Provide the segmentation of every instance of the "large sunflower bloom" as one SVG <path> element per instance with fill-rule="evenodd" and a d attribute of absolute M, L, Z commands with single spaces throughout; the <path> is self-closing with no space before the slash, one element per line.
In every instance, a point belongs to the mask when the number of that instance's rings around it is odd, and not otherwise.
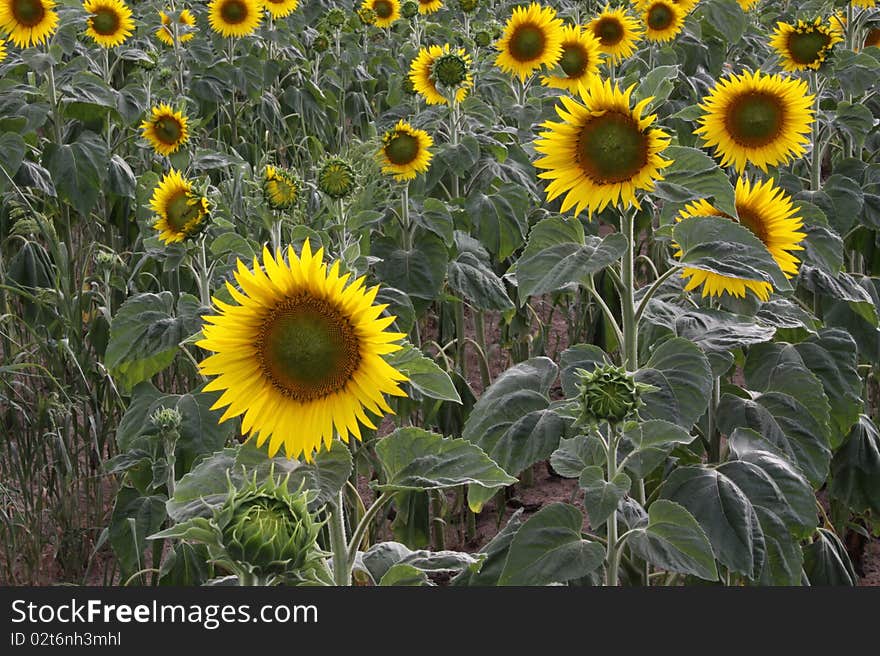
<path fill-rule="evenodd" d="M 99 45 L 106 48 L 111 48 L 120 45 L 132 34 L 135 27 L 131 9 L 119 0 L 86 0 L 82 6 L 90 15 L 87 20 L 87 27 L 86 34 L 90 37 Z"/>
<path fill-rule="evenodd" d="M 218 314 L 206 316 L 200 347 L 215 352 L 200 364 L 201 372 L 216 377 L 205 386 L 205 391 L 224 391 L 212 408 L 226 408 L 220 422 L 243 414 L 242 431 L 255 439 L 259 447 L 268 440 L 270 457 L 275 455 L 283 444 L 287 458 L 303 455 L 308 462 L 322 445 L 330 447 L 335 433 L 346 443 L 352 436 L 361 440 L 360 425 L 376 428 L 363 410 L 367 409 L 376 416 L 392 412 L 383 395 L 405 396 L 399 385 L 408 379 L 386 362 L 382 356 L 398 351 L 404 334 L 386 331 L 395 317 L 379 317 L 386 306 L 373 304 L 379 287 L 365 288 L 363 277 L 349 283 L 349 274 L 341 274 L 338 260 L 330 268 L 323 261 L 323 248 L 313 255 L 307 240 L 299 258 L 289 246 L 286 263 L 279 249 L 274 256 L 264 248 L 262 265 L 255 257 L 251 271 L 240 261 L 234 275 L 242 291 L 226 283 L 235 305 L 214 299 Z"/>
<path fill-rule="evenodd" d="M 419 173 L 426 172 L 433 156 L 429 149 L 433 144 L 433 140 L 426 131 L 415 129 L 407 122 L 400 120 L 395 127 L 384 134 L 379 155 L 383 173 L 392 174 L 397 181 L 413 180 Z"/>
<path fill-rule="evenodd" d="M 599 67 L 602 55 L 600 51 L 598 42 L 589 31 L 584 30 L 577 26 L 563 26 L 562 53 L 557 65 L 564 75 L 557 75 L 541 76 L 542 85 L 552 88 L 564 89 L 570 92 L 575 92 L 580 84 L 585 83 L 591 78 L 599 73 Z"/>
<path fill-rule="evenodd" d="M 546 189 L 548 201 L 566 193 L 562 206 L 563 213 L 574 205 L 576 215 L 586 208 L 591 216 L 593 211 L 600 211 L 608 205 L 639 206 L 635 196 L 637 190 L 652 190 L 656 180 L 662 180 L 661 170 L 672 162 L 660 158 L 660 153 L 669 145 L 670 137 L 659 129 L 650 127 L 657 115 L 642 116 L 643 111 L 653 98 L 646 98 L 630 109 L 630 98 L 634 85 L 622 93 L 617 85 L 596 76 L 587 84 L 580 87 L 581 103 L 572 98 L 562 97 L 555 110 L 563 121 L 543 123 L 546 129 L 535 143 L 536 150 L 545 156 L 535 162 L 536 168 L 545 169 L 538 177 L 551 180 Z"/>
<path fill-rule="evenodd" d="M 419 7 L 418 8 L 420 14 L 425 15 L 433 13 L 438 11 L 442 6 L 442 0 L 418 0 Z"/>
<path fill-rule="evenodd" d="M 462 48 L 452 49 L 448 43 L 441 47 L 436 45 L 420 49 L 410 68 L 409 77 L 415 91 L 424 97 L 427 104 L 448 104 L 448 96 L 443 92 L 455 93 L 455 101 L 460 103 L 464 100 L 473 84 L 473 78 L 470 72 L 471 58 Z"/>
<path fill-rule="evenodd" d="M 770 45 L 778 54 L 782 68 L 786 71 L 793 72 L 811 70 L 818 70 L 825 61 L 833 46 L 844 39 L 839 31 L 823 24 L 821 18 L 817 18 L 812 22 L 807 22 L 799 19 L 795 25 L 784 22 L 779 22 L 770 41 Z"/>
<path fill-rule="evenodd" d="M 751 162 L 766 172 L 768 167 L 787 162 L 789 158 L 802 156 L 809 141 L 807 135 L 814 119 L 812 105 L 815 96 L 809 94 L 806 82 L 777 74 L 769 75 L 756 71 L 731 76 L 720 81 L 699 107 L 705 112 L 699 120 L 701 125 L 695 132 L 722 157 L 722 166 L 734 165 L 738 173 L 743 170 L 747 162 Z"/>
<path fill-rule="evenodd" d="M 635 52 L 637 43 L 643 34 L 643 30 L 636 19 L 627 14 L 625 10 L 620 8 L 612 10 L 607 4 L 603 11 L 587 25 L 587 29 L 593 33 L 600 43 L 600 51 L 608 56 L 612 63 L 616 63 L 630 56 Z"/>
<path fill-rule="evenodd" d="M 188 120 L 182 113 L 176 111 L 170 106 L 164 103 L 152 108 L 150 117 L 141 124 L 142 133 L 157 153 L 164 156 L 170 155 L 177 151 L 189 139 Z"/>
<path fill-rule="evenodd" d="M 193 193 L 193 184 L 182 176 L 178 171 L 171 169 L 154 190 L 150 206 L 157 216 L 153 226 L 159 233 L 159 239 L 166 244 L 181 242 L 198 234 L 206 226 L 209 213 L 208 199 Z"/>
<path fill-rule="evenodd" d="M 184 9 L 179 12 L 177 21 L 178 23 L 178 38 L 181 43 L 185 43 L 193 39 L 196 34 L 192 31 L 185 31 L 180 29 L 180 25 L 186 28 L 191 28 L 195 26 L 196 22 L 195 17 L 190 10 Z M 161 25 L 154 34 L 163 44 L 174 47 L 174 37 L 171 17 L 163 11 L 159 11 Z"/>
<path fill-rule="evenodd" d="M 544 7 L 535 2 L 526 7 L 515 7 L 496 46 L 499 52 L 494 63 L 505 72 L 517 75 L 523 80 L 542 66 L 552 67 L 559 59 L 562 53 L 563 23 L 561 19 L 557 18 L 555 10 L 549 7 Z"/>
<path fill-rule="evenodd" d="M 54 8 L 56 3 L 52 0 L 0 0 L 0 32 L 5 32 L 15 45 L 22 48 L 44 43 L 57 29 L 59 18 Z"/>
<path fill-rule="evenodd" d="M 208 6 L 208 18 L 211 29 L 215 32 L 225 37 L 241 37 L 246 36 L 254 32 L 262 21 L 262 8 L 263 4 L 261 0 L 211 0 Z"/>
<path fill-rule="evenodd" d="M 387 28 L 400 18 L 401 14 L 400 4 L 399 0 L 364 0 L 361 6 L 361 10 L 372 10 L 375 15 L 375 19 L 373 23 L 376 27 Z"/>
<path fill-rule="evenodd" d="M 267 12 L 275 19 L 287 17 L 296 10 L 299 5 L 299 0 L 263 0 L 263 5 Z"/>
<path fill-rule="evenodd" d="M 703 200 L 690 204 L 676 217 L 676 221 L 697 220 L 704 216 L 715 216 L 729 218 L 737 221 L 760 239 L 785 275 L 790 278 L 797 273 L 799 260 L 791 252 L 804 250 L 800 243 L 807 235 L 800 230 L 803 226 L 801 217 L 797 216 L 791 198 L 770 180 L 753 184 L 741 177 L 737 182 L 735 193 L 735 202 L 738 218 L 734 219 Z M 731 277 L 703 270 L 685 267 L 682 272 L 682 277 L 689 280 L 685 288 L 688 292 L 702 286 L 702 295 L 714 297 L 725 293 L 742 298 L 750 291 L 763 301 L 768 301 L 773 286 L 768 282 L 750 280 Z M 682 253 L 679 249 L 675 257 L 680 257 Z"/>
<path fill-rule="evenodd" d="M 681 6 L 670 0 L 653 0 L 642 5 L 642 19 L 645 25 L 645 36 L 647 40 L 659 42 L 670 41 L 676 37 L 682 29 L 687 11 Z"/>

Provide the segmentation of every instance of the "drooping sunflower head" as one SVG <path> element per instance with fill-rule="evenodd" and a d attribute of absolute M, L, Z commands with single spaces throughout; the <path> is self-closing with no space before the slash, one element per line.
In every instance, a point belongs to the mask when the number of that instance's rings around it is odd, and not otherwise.
<path fill-rule="evenodd" d="M 560 74 L 542 76 L 541 83 L 545 86 L 552 88 L 564 89 L 570 92 L 575 92 L 580 84 L 586 83 L 589 79 L 598 74 L 602 55 L 599 48 L 598 40 L 588 31 L 584 30 L 577 26 L 563 26 L 562 53 L 557 65 Z"/>
<path fill-rule="evenodd" d="M 376 27 L 384 28 L 388 28 L 401 17 L 401 9 L 399 0 L 365 0 L 361 6 L 362 10 L 371 10 L 375 16 L 373 23 Z"/>
<path fill-rule="evenodd" d="M 720 81 L 699 107 L 705 112 L 699 120 L 701 126 L 694 132 L 701 136 L 707 147 L 714 147 L 716 156 L 721 155 L 723 166 L 734 165 L 739 173 L 749 161 L 766 172 L 767 167 L 786 162 L 792 157 L 802 156 L 809 141 L 807 135 L 814 119 L 812 105 L 815 96 L 810 95 L 806 82 L 776 74 L 770 75 L 758 71 L 729 76 Z"/>
<path fill-rule="evenodd" d="M 811 22 L 800 20 L 794 25 L 779 21 L 769 44 L 776 52 L 779 57 L 782 68 L 786 71 L 793 72 L 811 70 L 818 70 L 827 59 L 828 55 L 835 44 L 843 40 L 841 33 L 823 22 L 818 18 Z"/>
<path fill-rule="evenodd" d="M 249 35 L 255 31 L 262 21 L 262 10 L 263 4 L 262 0 L 211 0 L 208 6 L 208 18 L 211 29 L 222 36 L 227 37 L 241 37 Z"/>
<path fill-rule="evenodd" d="M 373 305 L 379 287 L 366 288 L 363 277 L 349 283 L 349 274 L 341 274 L 339 261 L 329 267 L 323 260 L 323 248 L 313 254 L 307 240 L 299 257 L 289 246 L 286 262 L 279 249 L 274 256 L 264 248 L 262 265 L 255 257 L 252 270 L 239 261 L 235 277 L 242 291 L 226 283 L 235 303 L 230 305 L 215 299 L 217 314 L 207 316 L 200 347 L 215 352 L 200 364 L 201 373 L 215 377 L 204 389 L 224 392 L 213 408 L 227 408 L 220 422 L 243 414 L 242 431 L 255 439 L 259 447 L 268 440 L 270 456 L 276 454 L 283 444 L 287 457 L 304 456 L 308 462 L 322 445 L 330 447 L 335 433 L 346 443 L 351 437 L 361 440 L 360 425 L 375 428 L 365 409 L 377 416 L 392 412 L 383 395 L 405 396 L 399 385 L 407 378 L 387 363 L 382 356 L 398 351 L 403 334 L 386 331 L 395 317 L 380 317 L 386 305 Z"/>
<path fill-rule="evenodd" d="M 195 17 L 190 10 L 184 9 L 179 12 L 177 19 L 177 26 L 178 38 L 180 43 L 185 43 L 193 39 L 195 36 L 194 30 L 190 29 L 194 27 L 196 23 Z M 161 22 L 160 26 L 154 34 L 161 42 L 170 47 L 174 47 L 174 29 L 171 16 L 164 11 L 159 12 Z"/>
<path fill-rule="evenodd" d="M 682 7 L 671 0 L 655 0 L 643 4 L 642 19 L 645 25 L 645 37 L 650 41 L 664 42 L 673 40 L 682 29 L 687 12 Z"/>
<path fill-rule="evenodd" d="M 187 117 L 180 112 L 176 111 L 170 106 L 164 103 L 152 108 L 151 116 L 141 124 L 142 134 L 158 154 L 165 156 L 173 154 L 189 139 L 188 124 Z"/>
<path fill-rule="evenodd" d="M 559 59 L 562 53 L 563 21 L 557 17 L 554 9 L 533 2 L 527 7 L 515 7 L 496 46 L 499 52 L 494 63 L 503 71 L 517 76 L 523 80 L 541 67 L 552 67 Z"/>
<path fill-rule="evenodd" d="M 339 157 L 331 157 L 326 160 L 318 171 L 317 186 L 322 192 L 335 199 L 343 198 L 349 195 L 354 191 L 356 184 L 356 178 L 354 170 L 349 162 Z"/>
<path fill-rule="evenodd" d="M 182 176 L 178 171 L 172 169 L 163 178 L 154 191 L 150 204 L 151 209 L 157 214 L 153 226 L 159 233 L 159 239 L 166 244 L 181 242 L 197 235 L 206 227 L 209 216 L 209 204 L 207 198 L 194 192 L 193 183 Z"/>
<path fill-rule="evenodd" d="M 42 44 L 55 32 L 58 26 L 59 18 L 54 8 L 56 4 L 54 0 L 0 0 L 0 32 L 5 32 L 10 40 L 17 46 L 21 48 Z"/>
<path fill-rule="evenodd" d="M 442 0 L 418 0 L 418 10 L 420 14 L 425 15 L 430 14 L 436 12 L 441 8 L 443 4 Z"/>
<path fill-rule="evenodd" d="M 454 93 L 455 102 L 462 102 L 473 85 L 473 79 L 470 72 L 471 58 L 462 48 L 453 49 L 448 43 L 441 46 L 436 45 L 421 49 L 411 65 L 409 73 L 409 78 L 417 92 L 424 97 L 427 104 L 447 104 Z"/>
<path fill-rule="evenodd" d="M 748 229 L 762 242 L 785 275 L 790 278 L 797 273 L 799 261 L 792 253 L 803 249 L 800 243 L 807 235 L 801 231 L 803 222 L 789 196 L 781 189 L 775 186 L 773 180 L 752 183 L 743 177 L 737 181 L 735 193 L 736 218 L 728 216 L 704 200 L 688 204 L 676 218 L 677 223 L 684 220 L 697 220 L 701 217 L 712 216 L 724 217 L 736 221 Z M 708 271 L 686 267 L 682 271 L 682 278 L 689 279 L 685 288 L 687 292 L 702 287 L 702 296 L 716 297 L 726 293 L 743 299 L 749 290 L 762 301 L 768 300 L 773 288 L 772 283 L 731 277 Z M 682 252 L 679 248 L 674 256 L 681 257 Z"/>
<path fill-rule="evenodd" d="M 479 5 L 479 0 L 458 0 L 458 5 L 460 10 L 465 13 L 470 13 L 476 10 Z"/>
<path fill-rule="evenodd" d="M 413 128 L 409 123 L 400 120 L 395 127 L 384 134 L 382 140 L 382 146 L 378 153 L 383 173 L 391 174 L 398 181 L 405 181 L 414 179 L 418 174 L 426 172 L 433 156 L 429 149 L 433 144 L 433 140 L 427 132 Z"/>
<path fill-rule="evenodd" d="M 276 209 L 285 209 L 291 207 L 297 203 L 301 197 L 302 184 L 292 172 L 271 165 L 267 165 L 264 172 L 263 181 L 263 191 L 270 205 Z"/>
<path fill-rule="evenodd" d="M 863 47 L 880 47 L 880 28 L 871 28 L 866 34 L 864 42 Z"/>
<path fill-rule="evenodd" d="M 644 33 L 638 21 L 621 8 L 611 9 L 607 4 L 603 11 L 588 24 L 587 28 L 599 42 L 600 51 L 609 57 L 611 63 L 616 63 L 630 56 L 635 52 L 637 43 Z"/>
<path fill-rule="evenodd" d="M 639 206 L 635 191 L 653 189 L 655 181 L 662 180 L 662 169 L 672 163 L 659 156 L 671 140 L 666 133 L 652 125 L 657 115 L 643 116 L 643 112 L 653 98 L 646 98 L 631 108 L 632 87 L 622 92 L 617 85 L 596 76 L 580 88 L 580 101 L 563 96 L 555 109 L 562 122 L 547 121 L 535 144 L 536 151 L 544 156 L 535 162 L 536 167 L 544 170 L 538 177 L 551 180 L 546 189 L 547 199 L 551 200 L 563 194 L 562 211 L 575 207 L 575 215 L 587 208 L 590 215 L 609 206 Z"/>
<path fill-rule="evenodd" d="M 83 7 L 88 14 L 86 34 L 90 37 L 100 46 L 110 48 L 120 45 L 132 34 L 134 27 L 131 10 L 120 0 L 85 0 Z"/>
<path fill-rule="evenodd" d="M 283 18 L 293 13 L 299 7 L 299 0 L 263 0 L 263 5 L 267 12 L 274 18 Z"/>

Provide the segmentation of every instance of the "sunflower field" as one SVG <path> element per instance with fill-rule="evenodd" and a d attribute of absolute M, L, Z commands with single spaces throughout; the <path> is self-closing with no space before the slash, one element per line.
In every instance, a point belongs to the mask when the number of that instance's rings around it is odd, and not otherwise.
<path fill-rule="evenodd" d="M 874 0 L 540 0 L 0 0 L 0 584 L 176 585 L 485 586 L 880 585 L 880 3 Z"/>

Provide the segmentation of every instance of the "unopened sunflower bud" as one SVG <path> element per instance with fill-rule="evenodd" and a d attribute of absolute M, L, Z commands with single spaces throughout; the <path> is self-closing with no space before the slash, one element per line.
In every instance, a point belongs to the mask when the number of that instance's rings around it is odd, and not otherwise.
<path fill-rule="evenodd" d="M 437 83 L 446 87 L 453 88 L 457 87 L 466 81 L 468 72 L 468 64 L 464 57 L 454 52 L 452 52 L 438 56 L 433 65 L 433 76 Z"/>
<path fill-rule="evenodd" d="M 158 408 L 150 418 L 151 423 L 161 432 L 165 433 L 173 431 L 177 431 L 180 427 L 182 422 L 182 414 L 175 408 Z"/>
<path fill-rule="evenodd" d="M 461 10 L 466 13 L 471 13 L 477 8 L 479 3 L 478 0 L 458 0 L 458 5 Z"/>
<path fill-rule="evenodd" d="M 406 0 L 401 7 L 401 13 L 403 17 L 408 19 L 414 17 L 418 12 L 419 7 L 418 3 L 413 0 Z"/>
<path fill-rule="evenodd" d="M 493 37 L 492 33 L 488 30 L 482 29 L 475 33 L 474 38 L 476 45 L 483 47 L 487 47 L 492 43 Z"/>
<path fill-rule="evenodd" d="M 340 8 L 332 8 L 326 15 L 326 19 L 329 25 L 337 28 L 342 26 L 346 21 L 346 14 L 344 10 Z"/>
<path fill-rule="evenodd" d="M 338 157 L 331 157 L 325 161 L 318 173 L 317 185 L 320 190 L 332 198 L 337 199 L 343 198 L 352 193 L 355 187 L 355 174 L 353 169 L 347 161 Z"/>
<path fill-rule="evenodd" d="M 372 9 L 368 8 L 361 8 L 357 10 L 357 14 L 362 24 L 366 26 L 372 25 L 376 22 L 377 16 L 376 12 Z"/>
<path fill-rule="evenodd" d="M 576 372 L 579 379 L 578 385 L 581 414 L 577 423 L 584 425 L 595 425 L 603 421 L 615 426 L 625 420 L 635 418 L 639 408 L 642 404 L 641 395 L 645 392 L 652 390 L 653 386 L 636 382 L 631 374 L 622 367 L 606 364 L 587 371 L 579 368 Z"/>
<path fill-rule="evenodd" d="M 312 40 L 312 50 L 317 53 L 322 53 L 328 50 L 330 46 L 330 42 L 327 36 L 323 34 L 319 34 Z"/>

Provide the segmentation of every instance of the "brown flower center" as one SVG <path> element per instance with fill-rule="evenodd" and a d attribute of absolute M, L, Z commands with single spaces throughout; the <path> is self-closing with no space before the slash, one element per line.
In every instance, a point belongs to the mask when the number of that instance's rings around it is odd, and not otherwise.
<path fill-rule="evenodd" d="M 111 36 L 116 34 L 121 24 L 121 20 L 118 14 L 110 8 L 102 7 L 97 10 L 93 16 L 89 19 L 92 29 L 98 34 L 102 36 Z"/>
<path fill-rule="evenodd" d="M 769 144 L 778 136 L 782 129 L 785 117 L 785 109 L 778 97 L 770 93 L 757 91 L 752 91 L 736 96 L 730 104 L 725 115 L 725 123 L 726 129 L 736 143 L 749 147 L 759 147 Z"/>
<path fill-rule="evenodd" d="M 828 35 L 818 31 L 811 30 L 807 32 L 794 32 L 789 35 L 787 44 L 790 57 L 798 64 L 807 65 L 812 64 L 821 58 L 831 39 Z"/>
<path fill-rule="evenodd" d="M 546 38 L 543 30 L 535 25 L 529 24 L 525 24 L 516 28 L 511 37 L 509 43 L 509 50 L 513 58 L 520 62 L 527 62 L 536 59 L 542 55 L 544 51 L 546 43 Z"/>
<path fill-rule="evenodd" d="M 227 0 L 220 6 L 220 14 L 225 23 L 235 25 L 243 23 L 248 17 L 248 8 L 246 4 L 240 0 Z"/>
<path fill-rule="evenodd" d="M 599 39 L 602 45 L 608 47 L 616 45 L 623 40 L 625 33 L 624 27 L 618 18 L 614 17 L 603 17 L 597 21 L 593 28 L 594 35 Z"/>
<path fill-rule="evenodd" d="M 589 62 L 587 54 L 583 47 L 578 44 L 569 44 L 564 47 L 562 56 L 559 63 L 568 78 L 576 78 L 583 74 L 587 67 Z"/>
<path fill-rule="evenodd" d="M 611 111 L 592 119 L 582 127 L 577 146 L 577 157 L 579 165 L 588 177 L 597 182 L 609 184 L 629 180 L 648 163 L 648 138 L 630 116 L 615 111 Z"/>
<path fill-rule="evenodd" d="M 16 21 L 20 24 L 26 27 L 32 27 L 39 24 L 44 18 L 46 11 L 41 0 L 13 0 L 11 6 L 11 12 Z"/>

